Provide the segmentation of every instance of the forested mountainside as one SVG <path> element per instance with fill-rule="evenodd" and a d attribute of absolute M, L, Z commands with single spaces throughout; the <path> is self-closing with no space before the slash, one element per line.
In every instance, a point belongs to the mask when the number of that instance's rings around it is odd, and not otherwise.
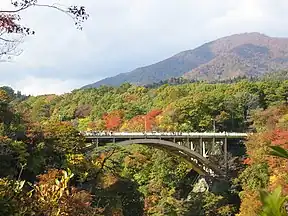
<path fill-rule="evenodd" d="M 277 71 L 288 68 L 288 38 L 279 38 L 271 37 L 258 33 L 244 33 L 221 38 L 203 45 L 195 49 L 181 52 L 169 58 L 154 64 L 136 69 L 130 72 L 121 74 L 101 80 L 92 84 L 85 86 L 82 88 L 94 87 L 98 87 L 102 85 L 115 86 L 119 86 L 126 82 L 138 85 L 145 85 L 155 83 L 172 78 L 183 77 L 190 80 L 196 80 L 217 81 L 225 79 L 234 78 L 239 76 L 256 77 L 272 71 Z"/>
<path fill-rule="evenodd" d="M 280 185 L 284 189 L 280 198 L 288 195 L 288 179 L 285 159 L 268 156 L 268 146 L 277 144 L 287 149 L 288 131 L 288 80 L 275 79 L 254 81 L 241 79 L 232 83 L 217 83 L 211 84 L 203 82 L 188 83 L 179 85 L 165 85 L 153 88 L 124 84 L 119 87 L 106 87 L 76 90 L 71 93 L 58 96 L 54 95 L 45 95 L 28 98 L 6 87 L 0 89 L 0 140 L 0 215 L 10 216 L 19 215 L 67 215 L 71 216 L 112 215 L 139 216 L 143 215 L 224 216 L 230 215 L 247 216 L 259 216 L 260 212 L 275 208 L 266 203 L 261 203 L 260 190 L 272 191 Z M 84 139 L 78 130 L 117 131 L 144 131 L 145 121 L 147 130 L 168 131 L 212 131 L 214 120 L 218 131 L 254 131 L 246 143 L 247 154 L 244 158 L 229 154 L 229 171 L 223 187 L 210 187 L 210 191 L 196 192 L 201 185 L 195 185 L 195 172 L 190 164 L 164 151 L 137 145 L 124 148 L 116 148 L 112 151 L 87 154 Z M 224 182 L 216 177 L 212 181 Z M 274 203 L 280 200 L 273 197 Z"/>
<path fill-rule="evenodd" d="M 147 121 L 147 130 L 171 131 L 208 131 L 212 129 L 212 121 L 216 120 L 216 129 L 219 131 L 245 131 L 250 114 L 253 109 L 260 108 L 266 108 L 270 105 L 286 99 L 287 89 L 287 81 L 263 81 L 251 82 L 244 80 L 231 84 L 220 83 L 212 84 L 199 82 L 173 86 L 165 85 L 151 89 L 141 86 L 136 86 L 128 84 L 124 84 L 119 87 L 109 87 L 105 86 L 95 89 L 74 90 L 72 93 L 59 96 L 53 95 L 47 95 L 29 98 L 16 105 L 15 109 L 26 116 L 30 116 L 33 121 L 41 122 L 50 120 L 73 121 L 77 126 L 79 130 L 86 130 L 90 129 L 100 131 L 104 130 L 123 131 L 144 131 L 144 121 Z"/>

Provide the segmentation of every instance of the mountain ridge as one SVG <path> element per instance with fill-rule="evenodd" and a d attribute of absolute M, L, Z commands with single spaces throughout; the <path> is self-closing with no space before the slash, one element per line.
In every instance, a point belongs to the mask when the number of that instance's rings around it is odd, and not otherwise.
<path fill-rule="evenodd" d="M 236 34 L 220 38 L 206 43 L 193 49 L 182 51 L 168 58 L 150 65 L 137 68 L 129 72 L 119 74 L 115 76 L 105 78 L 97 82 L 84 86 L 84 88 L 98 87 L 102 85 L 114 86 L 118 86 L 123 83 L 128 82 L 137 85 L 145 85 L 155 83 L 175 77 L 183 77 L 186 79 L 213 81 L 237 77 L 238 76 L 260 76 L 268 72 L 287 69 L 288 67 L 288 38 L 272 37 L 256 32 L 246 33 Z"/>

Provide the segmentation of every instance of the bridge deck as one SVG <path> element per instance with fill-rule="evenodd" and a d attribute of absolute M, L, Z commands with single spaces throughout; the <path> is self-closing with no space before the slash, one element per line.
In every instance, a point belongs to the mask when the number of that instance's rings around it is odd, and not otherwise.
<path fill-rule="evenodd" d="M 90 132 L 89 132 L 82 134 L 88 139 L 97 139 L 95 138 L 106 139 L 116 138 L 123 139 L 142 139 L 144 138 L 155 139 L 164 138 L 162 139 L 169 138 L 179 138 L 177 139 L 184 138 L 192 138 L 190 139 L 197 138 L 247 138 L 248 134 L 246 133 L 233 133 L 235 132 L 229 133 L 174 133 L 176 134 L 168 133 L 124 133 L 100 134 L 94 134 Z"/>

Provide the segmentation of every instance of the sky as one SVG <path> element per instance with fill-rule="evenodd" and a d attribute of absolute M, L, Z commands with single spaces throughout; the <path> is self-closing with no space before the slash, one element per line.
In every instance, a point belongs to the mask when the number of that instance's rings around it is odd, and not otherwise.
<path fill-rule="evenodd" d="M 23 50 L 20 56 L 14 57 L 10 62 L 0 62 L 0 85 L 7 85 L 26 94 L 36 95 L 43 94 L 61 94 L 97 81 L 106 77 L 112 76 L 160 61 L 182 51 L 192 49 L 206 42 L 228 35 L 247 32 L 258 32 L 277 37 L 288 37 L 288 0 L 282 0 L 155 0 L 80 0 L 38 0 L 39 3 L 58 3 L 62 5 L 76 5 L 80 3 L 85 6 L 90 15 L 89 19 L 84 23 L 82 31 L 76 29 L 71 19 L 61 12 L 45 8 L 31 8 L 21 13 L 22 18 L 21 22 L 35 30 L 36 34 L 25 38 L 18 48 Z M 6 9 L 9 5 L 10 0 L 0 0 L 0 10 Z"/>

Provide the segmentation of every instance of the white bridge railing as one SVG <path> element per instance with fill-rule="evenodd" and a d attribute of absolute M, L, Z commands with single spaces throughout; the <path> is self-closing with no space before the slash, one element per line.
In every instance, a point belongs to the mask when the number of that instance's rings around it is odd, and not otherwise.
<path fill-rule="evenodd" d="M 87 131 L 86 131 L 79 132 L 86 137 L 104 137 L 124 137 L 135 137 L 133 138 L 154 137 L 179 137 L 177 138 L 184 137 L 182 138 L 187 137 L 195 138 L 200 137 L 205 138 L 214 138 L 212 137 L 219 138 L 226 138 L 224 137 L 231 138 L 245 138 L 249 135 L 247 133 L 227 132 L 222 132 L 218 133 L 212 132 L 164 132 L 107 132 Z"/>

